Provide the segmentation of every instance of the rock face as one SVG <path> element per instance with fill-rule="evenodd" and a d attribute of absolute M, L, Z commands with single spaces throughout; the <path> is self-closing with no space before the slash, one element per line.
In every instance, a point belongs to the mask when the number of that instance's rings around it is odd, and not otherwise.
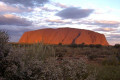
<path fill-rule="evenodd" d="M 87 30 L 81 29 L 67 28 L 63 28 L 53 29 L 47 28 L 49 29 L 42 29 L 33 31 L 25 32 L 19 41 L 19 43 L 34 43 L 41 42 L 41 41 L 46 44 L 60 44 L 58 43 L 67 44 L 75 44 L 73 43 L 78 44 L 84 43 L 87 44 L 98 44 L 105 45 L 109 45 L 104 35 L 99 33 Z"/>

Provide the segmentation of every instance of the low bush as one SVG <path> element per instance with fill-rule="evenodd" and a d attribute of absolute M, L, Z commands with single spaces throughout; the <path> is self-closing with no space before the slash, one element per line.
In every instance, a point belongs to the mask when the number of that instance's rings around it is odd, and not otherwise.
<path fill-rule="evenodd" d="M 18 51 L 12 52 L 12 54 L 7 57 L 3 60 L 2 59 L 1 65 L 2 63 L 2 77 L 7 80 L 40 80 L 38 79 L 43 80 L 95 80 L 96 73 L 93 71 L 89 70 L 87 64 L 81 59 L 78 60 L 74 59 L 67 59 L 69 58 L 63 59 L 63 60 L 59 62 L 57 59 L 52 57 L 53 58 L 48 58 L 45 60 L 32 59 L 30 60 L 26 59 L 26 56 L 25 55 L 21 53 L 21 49 L 20 52 L 18 49 Z M 17 52 L 17 54 L 15 53 Z"/>
<path fill-rule="evenodd" d="M 73 48 L 77 48 L 79 46 L 76 44 L 70 44 L 72 45 L 68 45 L 68 46 Z"/>
<path fill-rule="evenodd" d="M 93 59 L 97 58 L 97 54 L 94 54 L 92 53 L 87 56 L 89 60 L 95 60 Z"/>
<path fill-rule="evenodd" d="M 60 46 L 62 46 L 62 43 L 57 44 Z"/>
<path fill-rule="evenodd" d="M 120 64 L 118 63 L 120 63 L 118 59 L 115 55 L 111 55 L 109 56 L 106 58 L 104 58 L 106 59 L 102 61 L 102 64 L 105 65 L 115 65 L 115 66 Z"/>
<path fill-rule="evenodd" d="M 105 66 L 99 66 L 99 68 L 97 68 L 97 73 L 96 80 L 120 80 L 120 66 L 113 66 L 107 65 Z"/>

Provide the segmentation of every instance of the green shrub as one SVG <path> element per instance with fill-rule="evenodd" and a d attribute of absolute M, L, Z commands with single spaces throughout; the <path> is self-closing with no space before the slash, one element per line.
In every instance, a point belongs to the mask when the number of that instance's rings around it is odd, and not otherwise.
<path fill-rule="evenodd" d="M 95 60 L 93 59 L 97 58 L 97 54 L 94 54 L 92 53 L 87 56 L 89 60 Z"/>
<path fill-rule="evenodd" d="M 99 68 L 97 68 L 97 73 L 96 80 L 120 80 L 120 66 L 112 66 L 108 65 L 106 66 L 99 66 Z"/>
<path fill-rule="evenodd" d="M 40 59 L 44 60 L 50 57 L 55 57 L 55 51 L 53 47 L 48 45 L 45 45 L 41 43 L 42 44 L 34 44 L 25 48 L 23 46 L 23 50 L 24 49 L 26 54 L 28 57 L 28 59 L 35 58 L 36 59 Z"/>
<path fill-rule="evenodd" d="M 74 48 L 77 48 L 79 46 L 76 44 L 71 44 L 67 46 Z"/>
<path fill-rule="evenodd" d="M 62 43 L 57 44 L 60 46 L 62 46 Z"/>
<path fill-rule="evenodd" d="M 103 46 L 100 44 L 96 44 L 95 47 L 97 48 L 101 48 Z"/>
<path fill-rule="evenodd" d="M 119 61 L 117 57 L 115 55 L 111 55 L 109 56 L 106 58 L 104 58 L 106 59 L 102 61 L 102 64 L 105 65 L 119 65 Z"/>
<path fill-rule="evenodd" d="M 89 47 L 92 48 L 94 47 L 94 44 L 90 44 Z"/>
<path fill-rule="evenodd" d="M 97 48 L 101 48 L 103 46 L 100 44 L 91 44 L 87 46 L 91 47 L 89 48 L 95 48 L 93 47 Z"/>

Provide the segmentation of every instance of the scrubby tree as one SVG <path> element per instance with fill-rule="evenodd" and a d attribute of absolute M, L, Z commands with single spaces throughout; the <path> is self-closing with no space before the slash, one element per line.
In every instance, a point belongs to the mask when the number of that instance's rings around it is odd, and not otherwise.
<path fill-rule="evenodd" d="M 7 56 L 9 52 L 9 46 L 8 45 L 9 37 L 6 31 L 0 30 L 0 60 Z"/>
<path fill-rule="evenodd" d="M 115 44 L 114 47 L 116 48 L 120 48 L 120 44 Z"/>
<path fill-rule="evenodd" d="M 7 66 L 2 64 L 4 59 L 7 57 L 10 50 L 9 45 L 8 46 L 9 37 L 6 31 L 0 30 L 0 78 L 1 80 L 1 76 L 5 75 L 3 74 L 5 71 L 4 65 L 5 66 Z M 4 64 L 6 64 L 5 61 Z"/>
<path fill-rule="evenodd" d="M 61 46 L 63 44 L 61 43 L 57 44 Z"/>

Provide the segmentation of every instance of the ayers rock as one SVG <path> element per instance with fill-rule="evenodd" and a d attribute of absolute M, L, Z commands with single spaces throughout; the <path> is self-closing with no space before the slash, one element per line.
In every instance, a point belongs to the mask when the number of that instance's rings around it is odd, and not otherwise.
<path fill-rule="evenodd" d="M 88 30 L 81 29 L 69 28 L 60 28 L 54 29 L 49 28 L 45 29 L 35 30 L 33 31 L 25 32 L 19 41 L 19 43 L 34 43 L 41 42 L 41 41 L 46 44 L 60 44 L 58 43 L 67 44 L 75 44 L 73 43 L 78 44 L 84 43 L 87 44 L 98 44 L 105 45 L 109 45 L 104 35 L 99 33 Z"/>

